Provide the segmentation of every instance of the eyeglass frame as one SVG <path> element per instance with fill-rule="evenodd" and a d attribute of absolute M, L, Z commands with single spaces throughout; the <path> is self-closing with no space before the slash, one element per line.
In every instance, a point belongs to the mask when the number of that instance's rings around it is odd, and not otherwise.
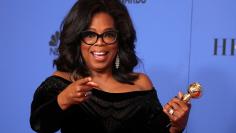
<path fill-rule="evenodd" d="M 93 45 L 97 42 L 99 38 L 102 38 L 103 43 L 105 43 L 107 45 L 111 45 L 115 43 L 116 41 L 117 43 L 118 33 L 120 33 L 116 30 L 109 30 L 104 32 L 100 34 L 97 33 L 93 31 L 87 30 L 86 31 L 82 31 L 80 34 L 80 40 L 87 45 Z M 86 32 L 91 32 L 95 34 L 96 36 L 96 41 L 92 44 L 86 43 L 83 38 L 82 35 L 82 34 Z M 105 33 L 107 33 L 108 32 L 115 32 L 116 34 L 116 36 L 114 42 L 110 43 L 107 43 L 105 42 L 103 37 Z"/>

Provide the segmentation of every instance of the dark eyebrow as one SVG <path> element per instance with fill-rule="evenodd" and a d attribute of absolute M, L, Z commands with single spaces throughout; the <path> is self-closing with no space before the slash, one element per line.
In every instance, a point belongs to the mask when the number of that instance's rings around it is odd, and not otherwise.
<path fill-rule="evenodd" d="M 108 28 L 106 29 L 102 32 L 111 31 L 116 31 L 116 29 L 114 28 Z M 89 28 L 85 31 L 91 31 L 95 32 L 97 30 L 93 28 Z"/>
<path fill-rule="evenodd" d="M 116 31 L 116 29 L 114 28 L 108 28 L 103 31 Z"/>

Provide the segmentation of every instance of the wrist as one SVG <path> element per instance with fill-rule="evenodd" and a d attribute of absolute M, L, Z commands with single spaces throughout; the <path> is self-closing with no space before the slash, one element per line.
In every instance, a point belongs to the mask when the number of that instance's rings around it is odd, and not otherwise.
<path fill-rule="evenodd" d="M 57 101 L 59 106 L 62 110 L 66 110 L 70 105 L 66 102 L 66 99 L 65 101 L 62 95 L 61 97 L 60 93 L 57 97 Z"/>

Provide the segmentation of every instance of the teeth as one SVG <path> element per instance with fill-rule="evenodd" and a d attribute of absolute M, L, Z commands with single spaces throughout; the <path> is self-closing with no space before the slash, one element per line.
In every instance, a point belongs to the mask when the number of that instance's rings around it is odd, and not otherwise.
<path fill-rule="evenodd" d="M 93 52 L 93 54 L 99 56 L 107 54 L 104 52 Z"/>

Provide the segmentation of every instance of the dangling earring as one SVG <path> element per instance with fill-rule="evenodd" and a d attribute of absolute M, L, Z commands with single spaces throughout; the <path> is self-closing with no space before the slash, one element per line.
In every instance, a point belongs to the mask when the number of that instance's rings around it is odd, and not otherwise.
<path fill-rule="evenodd" d="M 119 69 L 120 63 L 120 59 L 118 55 L 116 57 L 115 65 L 116 69 Z"/>

